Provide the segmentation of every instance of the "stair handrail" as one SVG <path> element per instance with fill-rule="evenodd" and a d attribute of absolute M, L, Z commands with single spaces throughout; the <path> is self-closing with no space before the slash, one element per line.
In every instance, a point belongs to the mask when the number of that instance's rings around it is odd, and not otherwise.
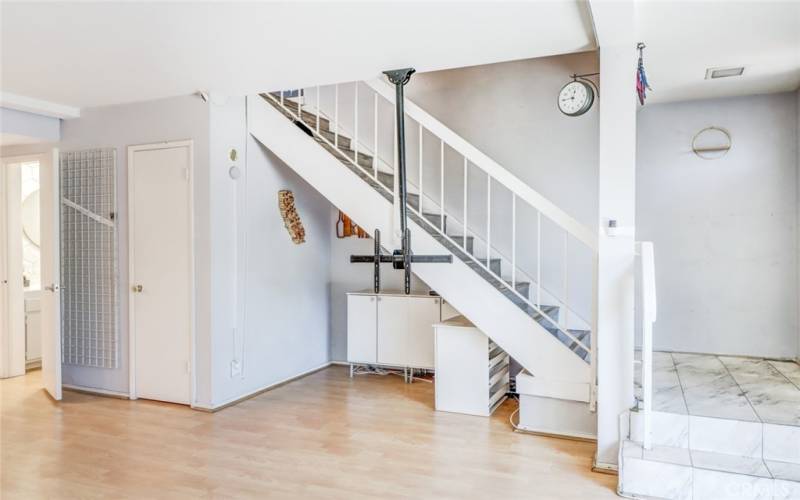
<path fill-rule="evenodd" d="M 636 248 L 639 259 L 639 267 L 641 279 L 641 320 L 642 324 L 641 371 L 643 430 L 643 441 L 642 445 L 644 449 L 651 449 L 652 426 L 651 419 L 652 414 L 653 386 L 652 378 L 653 362 L 653 325 L 657 317 L 657 309 L 654 256 L 654 246 L 651 241 L 636 242 Z"/>
<path fill-rule="evenodd" d="M 441 139 L 450 147 L 468 159 L 472 163 L 537 210 L 564 229 L 574 237 L 582 242 L 596 253 L 598 245 L 598 234 L 579 222 L 556 205 L 474 146 L 406 97 L 405 104 L 405 113 L 426 128 L 430 132 Z M 364 81 L 364 83 L 377 92 L 384 98 L 394 104 L 394 88 L 380 78 Z"/>

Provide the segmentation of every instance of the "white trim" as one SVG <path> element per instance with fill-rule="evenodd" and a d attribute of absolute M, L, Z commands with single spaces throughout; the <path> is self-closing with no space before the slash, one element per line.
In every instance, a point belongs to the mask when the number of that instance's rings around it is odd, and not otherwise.
<path fill-rule="evenodd" d="M 535 435 L 568 439 L 592 442 L 596 442 L 598 437 L 594 434 L 590 434 L 574 432 L 555 431 L 551 429 L 541 429 L 517 423 L 514 430 L 518 432 Z"/>
<path fill-rule="evenodd" d="M 0 106 L 5 108 L 63 119 L 80 118 L 80 108 L 65 105 L 11 93 L 5 92 L 0 92 Z"/>
<path fill-rule="evenodd" d="M 582 224 L 566 213 L 556 205 L 533 189 L 478 149 L 414 103 L 406 98 L 405 105 L 405 113 L 414 120 L 421 124 L 431 133 L 444 141 L 447 145 L 467 158 L 473 164 L 485 172 L 492 178 L 514 193 L 523 200 L 539 211 L 546 217 L 565 229 L 573 236 L 582 242 L 595 252 L 598 248 L 598 236 L 597 232 Z M 390 102 L 394 104 L 394 87 L 381 79 L 375 79 L 364 82 Z"/>
<path fill-rule="evenodd" d="M 619 470 L 618 465 L 616 464 L 600 462 L 596 461 L 596 459 L 593 459 L 592 470 L 593 472 L 609 474 L 613 475 L 617 475 Z"/>
<path fill-rule="evenodd" d="M 133 400 L 137 399 L 135 380 L 135 327 L 134 298 L 130 281 L 134 275 L 134 234 L 133 159 L 135 152 L 184 147 L 188 148 L 189 158 L 189 177 L 187 185 L 188 192 L 189 226 L 189 239 L 188 243 L 190 267 L 189 279 L 190 295 L 190 316 L 189 320 L 190 330 L 190 393 L 189 404 L 194 408 L 196 401 L 196 319 L 195 254 L 194 249 L 195 235 L 194 190 L 194 143 L 192 139 L 182 140 L 148 144 L 128 146 L 127 169 L 128 181 L 128 255 L 129 281 L 126 285 L 129 308 L 129 398 Z"/>
<path fill-rule="evenodd" d="M 209 406 L 195 403 L 191 405 L 192 408 L 210 411 L 215 411 L 222 408 L 242 401 L 250 398 L 258 394 L 288 383 L 329 367 L 332 365 L 345 365 L 349 366 L 349 363 L 329 361 L 315 367 L 304 371 L 298 374 L 268 384 L 239 396 L 228 399 L 220 403 Z"/>

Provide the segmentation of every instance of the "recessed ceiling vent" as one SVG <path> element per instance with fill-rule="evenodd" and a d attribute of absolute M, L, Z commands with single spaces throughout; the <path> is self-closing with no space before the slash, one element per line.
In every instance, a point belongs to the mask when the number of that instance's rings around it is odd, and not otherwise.
<path fill-rule="evenodd" d="M 730 77 L 738 76 L 742 75 L 744 71 L 744 67 L 733 67 L 729 68 L 707 68 L 706 73 L 705 79 L 714 79 Z"/>

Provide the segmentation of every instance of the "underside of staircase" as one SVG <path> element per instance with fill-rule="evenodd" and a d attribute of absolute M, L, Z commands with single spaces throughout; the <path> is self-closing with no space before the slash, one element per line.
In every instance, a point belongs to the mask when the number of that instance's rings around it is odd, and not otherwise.
<path fill-rule="evenodd" d="M 528 282 L 515 282 L 516 294 L 508 280 L 500 279 L 502 262 L 499 258 L 491 259 L 487 270 L 475 254 L 475 237 L 448 233 L 446 214 L 419 212 L 420 195 L 411 191 L 408 196 L 410 228 L 412 232 L 412 247 L 420 254 L 441 254 L 443 249 L 455 256 L 454 264 L 416 264 L 414 272 L 466 316 L 532 374 L 556 388 L 548 392 L 558 398 L 559 387 L 565 387 L 564 394 L 575 395 L 575 386 L 584 386 L 580 400 L 588 403 L 591 383 L 590 352 L 557 328 L 559 305 L 543 305 L 537 310 L 519 296 L 530 297 L 532 285 Z M 369 231 L 378 228 L 385 234 L 391 234 L 393 207 L 394 173 L 374 169 L 374 157 L 359 151 L 356 155 L 351 138 L 333 132 L 329 119 L 303 110 L 298 115 L 297 102 L 262 93 L 259 98 L 248 99 L 249 132 L 338 207 Z M 583 330 L 568 330 L 588 348 L 591 333 Z M 333 164 L 346 167 L 345 171 Z"/>
<path fill-rule="evenodd" d="M 474 256 L 475 244 L 473 236 L 467 236 L 466 245 L 462 234 L 452 234 L 447 231 L 447 214 L 422 212 L 424 220 L 419 217 L 420 198 L 418 193 L 408 192 L 408 204 L 413 210 L 408 212 L 410 217 L 452 253 L 470 267 L 551 334 L 586 362 L 590 362 L 591 353 L 554 327 L 553 322 L 557 321 L 560 307 L 556 305 L 540 305 L 541 314 L 509 289 L 513 285 L 507 280 L 500 280 L 495 276 L 502 276 L 502 258 L 490 258 L 490 267 L 494 275 L 475 263 L 469 254 Z M 319 130 L 317 134 L 317 114 L 301 110 L 302 121 L 298 117 L 298 103 L 286 99 L 281 106 L 279 94 L 263 94 L 263 99 L 284 115 L 335 157 L 345 166 L 362 178 L 389 201 L 393 201 L 393 197 L 380 187 L 377 183 L 390 190 L 394 188 L 394 173 L 378 170 L 377 179 L 366 174 L 363 169 L 373 169 L 374 157 L 359 151 L 357 163 L 363 168 L 356 167 L 353 163 L 356 153 L 352 148 L 352 139 L 341 134 L 334 134 L 330 129 L 330 119 L 319 117 Z M 518 281 L 514 284 L 517 292 L 527 299 L 531 299 L 531 283 L 526 281 Z M 590 331 L 570 329 L 570 333 L 584 344 L 590 347 Z M 486 265 L 486 259 L 477 258 L 481 264 Z M 449 240 L 441 235 L 439 230 L 449 236 Z M 328 142 L 338 144 L 338 148 L 331 146 Z"/>

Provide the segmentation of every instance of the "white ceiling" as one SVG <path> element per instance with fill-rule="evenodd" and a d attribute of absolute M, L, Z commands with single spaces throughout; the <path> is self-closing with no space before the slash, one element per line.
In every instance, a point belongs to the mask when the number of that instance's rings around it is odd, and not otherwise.
<path fill-rule="evenodd" d="M 596 46 L 586 4 L 579 0 L 554 2 L 436 2 L 210 3 L 188 2 L 164 3 L 0 2 L 0 55 L 2 62 L 0 89 L 5 95 L 19 96 L 78 108 L 147 100 L 192 93 L 200 89 L 232 95 L 375 77 L 381 70 L 410 66 L 426 71 L 589 50 Z"/>
<path fill-rule="evenodd" d="M 636 5 L 636 29 L 638 39 L 646 43 L 645 66 L 653 91 L 648 94 L 648 102 L 661 102 L 796 90 L 800 84 L 800 1 L 697 1 L 693 2 L 640 0 Z M 704 80 L 707 67 L 745 66 L 744 76 L 710 80 Z"/>

